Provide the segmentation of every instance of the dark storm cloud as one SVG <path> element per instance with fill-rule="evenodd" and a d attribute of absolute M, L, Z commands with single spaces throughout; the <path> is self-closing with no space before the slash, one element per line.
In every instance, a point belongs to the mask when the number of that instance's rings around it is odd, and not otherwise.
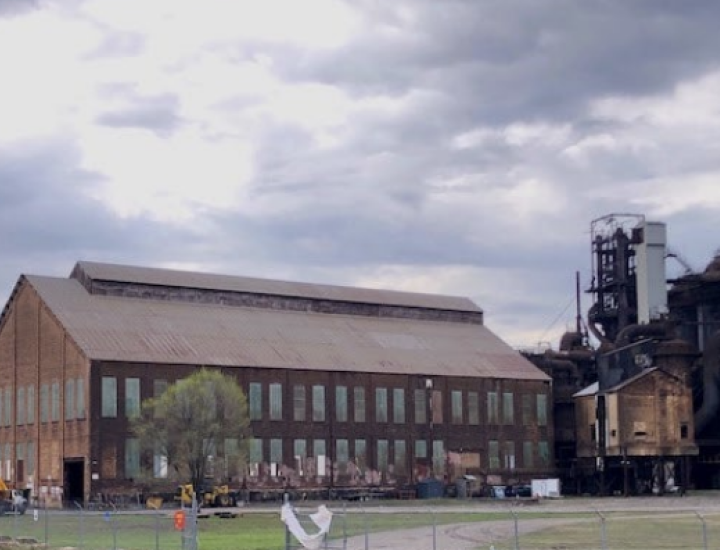
<path fill-rule="evenodd" d="M 412 88 L 439 90 L 455 100 L 445 114 L 456 120 L 481 120 L 488 124 L 503 124 L 513 120 L 533 118 L 567 118 L 583 112 L 589 100 L 611 94 L 647 94 L 669 90 L 680 78 L 689 78 L 719 65 L 716 53 L 720 47 L 720 36 L 715 30 L 715 23 L 720 17 L 720 4 L 710 1 L 693 3 L 693 9 L 683 10 L 674 2 L 578 2 L 571 0 L 532 3 L 518 0 L 502 2 L 452 0 L 445 2 L 416 2 L 366 3 L 370 29 L 341 50 L 279 60 L 286 75 L 292 79 L 320 81 L 353 90 L 358 94 L 396 94 Z M 404 9 L 411 14 L 404 20 L 399 14 Z"/>
<path fill-rule="evenodd" d="M 130 92 L 124 100 L 126 107 L 105 111 L 96 118 L 97 123 L 106 126 L 120 128 L 141 128 L 165 135 L 173 132 L 179 125 L 181 121 L 177 113 L 179 106 L 179 101 L 176 95 L 166 94 L 158 96 L 141 96 Z"/>
<path fill-rule="evenodd" d="M 0 0 L 0 18 L 22 15 L 33 10 L 39 9 L 41 6 L 41 0 Z"/>

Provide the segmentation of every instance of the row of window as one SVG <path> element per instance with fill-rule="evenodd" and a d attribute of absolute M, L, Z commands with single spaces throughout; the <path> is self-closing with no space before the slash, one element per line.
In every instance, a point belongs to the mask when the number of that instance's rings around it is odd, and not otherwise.
<path fill-rule="evenodd" d="M 27 476 L 33 476 L 35 473 L 35 441 L 30 441 L 15 444 L 15 457 L 12 452 L 13 450 L 11 443 L 0 445 L 0 456 L 1 474 L 4 479 L 12 479 L 16 476 L 13 470 L 13 464 L 17 464 L 17 480 L 21 482 L 25 480 Z"/>
<path fill-rule="evenodd" d="M 18 386 L 14 396 L 12 388 L 6 387 L 0 394 L 0 426 L 13 426 L 13 411 L 14 413 L 14 423 L 18 426 L 35 424 L 36 418 L 36 393 L 34 385 Z M 64 420 L 84 419 L 86 414 L 85 399 L 85 387 L 84 378 L 66 379 L 64 397 Z M 57 380 L 49 384 L 41 384 L 40 389 L 40 423 L 60 421 L 60 384 Z"/>
<path fill-rule="evenodd" d="M 268 383 L 268 406 L 266 411 L 263 405 L 263 384 L 254 382 L 249 384 L 248 398 L 250 419 L 278 421 L 284 420 L 282 383 Z M 326 387 L 322 385 L 311 386 L 311 403 L 308 411 L 307 387 L 303 385 L 294 385 L 292 419 L 296 421 L 311 421 L 322 422 L 326 420 Z M 375 388 L 375 422 L 380 423 L 392 422 L 399 424 L 406 423 L 406 391 L 402 388 L 381 388 Z M 452 390 L 450 394 L 451 404 L 451 424 L 459 424 L 480 425 L 480 394 L 474 391 Z M 425 389 L 415 389 L 414 394 L 414 421 L 418 424 L 427 424 L 429 414 L 433 423 L 443 423 L 443 392 L 436 390 L 429 394 Z M 487 424 L 515 425 L 515 403 L 514 394 L 510 392 L 499 393 L 492 391 L 487 393 Z M 529 425 L 535 422 L 541 426 L 547 425 L 547 394 L 537 394 L 533 404 L 533 395 L 523 394 L 522 399 L 522 425 Z M 345 386 L 335 386 L 335 422 L 346 422 L 349 418 L 349 388 Z M 364 387 L 357 386 L 352 389 L 352 418 L 355 423 L 366 422 L 366 391 Z"/>
<path fill-rule="evenodd" d="M 327 419 L 327 388 L 323 385 L 293 385 L 292 390 L 292 420 L 300 422 L 310 421 L 324 423 Z M 264 404 L 264 388 L 262 383 L 252 382 L 248 387 L 249 419 L 256 421 L 267 419 L 274 421 L 285 421 L 283 386 L 280 382 L 267 384 L 267 405 Z M 356 423 L 366 423 L 367 412 L 366 389 L 360 385 L 352 388 L 343 385 L 334 387 L 334 421 L 345 422 L 351 419 Z M 374 406 L 375 422 L 406 424 L 406 390 L 402 388 L 389 388 L 381 387 L 374 390 Z M 480 394 L 475 391 L 451 390 L 450 395 L 452 424 L 480 425 Z M 434 424 L 444 423 L 443 392 L 436 390 L 415 389 L 413 394 L 414 400 L 414 421 L 418 424 L 427 424 L 429 417 Z M 511 392 L 500 393 L 492 391 L 487 393 L 487 423 L 493 425 L 515 425 L 515 395 Z M 541 426 L 547 425 L 547 394 L 523 394 L 522 399 L 522 425 L 530 425 L 536 422 Z M 113 418 L 118 416 L 118 383 L 116 377 L 102 377 L 102 412 L 103 418 Z M 125 417 L 132 418 L 140 413 L 141 391 L 140 378 L 126 378 L 124 392 Z M 154 397 L 161 395 L 168 386 L 167 380 L 157 379 L 154 383 Z"/>
<path fill-rule="evenodd" d="M 261 464 L 271 465 L 271 476 L 282 464 L 293 465 L 299 476 L 308 473 L 321 477 L 327 475 L 328 454 L 327 441 L 323 439 L 296 439 L 292 440 L 293 456 L 289 462 L 284 455 L 284 441 L 279 438 L 250 440 L 248 459 L 250 476 L 257 475 Z M 375 457 L 374 468 L 381 472 L 388 472 L 391 466 L 396 475 L 407 475 L 408 441 L 401 439 L 391 440 L 379 439 L 375 441 Z M 334 465 L 342 472 L 351 461 L 360 470 L 368 468 L 367 439 L 336 439 Z M 506 469 L 513 470 L 520 467 L 516 456 L 516 442 L 489 440 L 487 454 L 487 467 L 492 470 Z M 551 463 L 548 441 L 523 441 L 522 446 L 522 468 L 547 467 Z M 125 476 L 133 479 L 141 474 L 141 456 L 138 439 L 130 438 L 125 441 Z M 445 449 L 443 440 L 434 440 L 432 444 L 433 469 L 443 471 L 445 459 Z M 153 458 L 153 476 L 158 479 L 167 477 L 167 458 L 156 453 Z M 414 458 L 419 459 L 428 459 L 428 441 L 417 439 L 414 443 Z M 225 456 L 237 455 L 237 440 L 225 440 Z"/>
<path fill-rule="evenodd" d="M 114 418 L 118 416 L 118 382 L 116 377 L 104 376 L 101 383 L 101 416 L 104 418 Z M 129 377 L 124 379 L 124 409 L 126 418 L 134 418 L 140 415 L 141 407 L 141 383 L 140 378 Z M 157 379 L 154 385 L 154 397 L 158 396 L 167 389 L 167 380 Z"/>

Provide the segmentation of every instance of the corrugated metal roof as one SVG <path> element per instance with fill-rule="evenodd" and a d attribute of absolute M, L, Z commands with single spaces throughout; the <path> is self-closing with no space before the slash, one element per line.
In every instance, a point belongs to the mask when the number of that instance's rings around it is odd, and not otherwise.
<path fill-rule="evenodd" d="M 481 313 L 482 309 L 469 299 L 461 297 L 349 287 L 293 282 L 173 270 L 81 261 L 76 265 L 91 278 L 96 280 L 137 283 L 150 285 L 217 290 L 320 299 L 370 304 L 378 304 L 472 312 Z"/>
<path fill-rule="evenodd" d="M 393 373 L 548 380 L 547 376 L 482 325 L 420 320 L 328 314 L 125 298 L 90 295 L 77 280 L 32 276 L 26 276 L 28 281 L 90 359 L 135 362 L 218 365 L 382 373 Z"/>

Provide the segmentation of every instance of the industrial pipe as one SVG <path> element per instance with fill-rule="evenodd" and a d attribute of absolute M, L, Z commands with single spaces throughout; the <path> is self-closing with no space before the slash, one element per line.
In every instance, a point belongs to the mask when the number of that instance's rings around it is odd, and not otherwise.
<path fill-rule="evenodd" d="M 666 323 L 652 323 L 650 324 L 636 324 L 628 325 L 619 332 L 615 343 L 617 348 L 623 347 L 631 343 L 639 337 L 644 337 L 648 338 L 652 337 L 659 338 L 666 338 L 668 335 L 668 327 Z"/>
<path fill-rule="evenodd" d="M 701 433 L 715 418 L 720 407 L 720 329 L 712 334 L 706 343 L 703 355 L 703 402 L 701 407 L 695 416 L 695 427 L 696 433 Z"/>

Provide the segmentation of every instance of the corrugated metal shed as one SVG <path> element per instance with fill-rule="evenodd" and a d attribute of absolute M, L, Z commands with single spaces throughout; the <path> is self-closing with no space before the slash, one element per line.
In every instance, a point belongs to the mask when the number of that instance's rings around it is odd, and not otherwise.
<path fill-rule="evenodd" d="M 482 325 L 421 320 L 315 313 L 90 295 L 77 280 L 34 276 L 25 277 L 89 359 L 116 361 L 318 370 L 505 378 L 549 380 L 547 376 Z"/>
<path fill-rule="evenodd" d="M 162 286 L 218 290 L 341 301 L 360 303 L 439 309 L 481 313 L 482 309 L 468 298 L 417 293 L 292 282 L 184 271 L 81 261 L 76 265 L 92 279 L 105 281 L 126 282 Z"/>

